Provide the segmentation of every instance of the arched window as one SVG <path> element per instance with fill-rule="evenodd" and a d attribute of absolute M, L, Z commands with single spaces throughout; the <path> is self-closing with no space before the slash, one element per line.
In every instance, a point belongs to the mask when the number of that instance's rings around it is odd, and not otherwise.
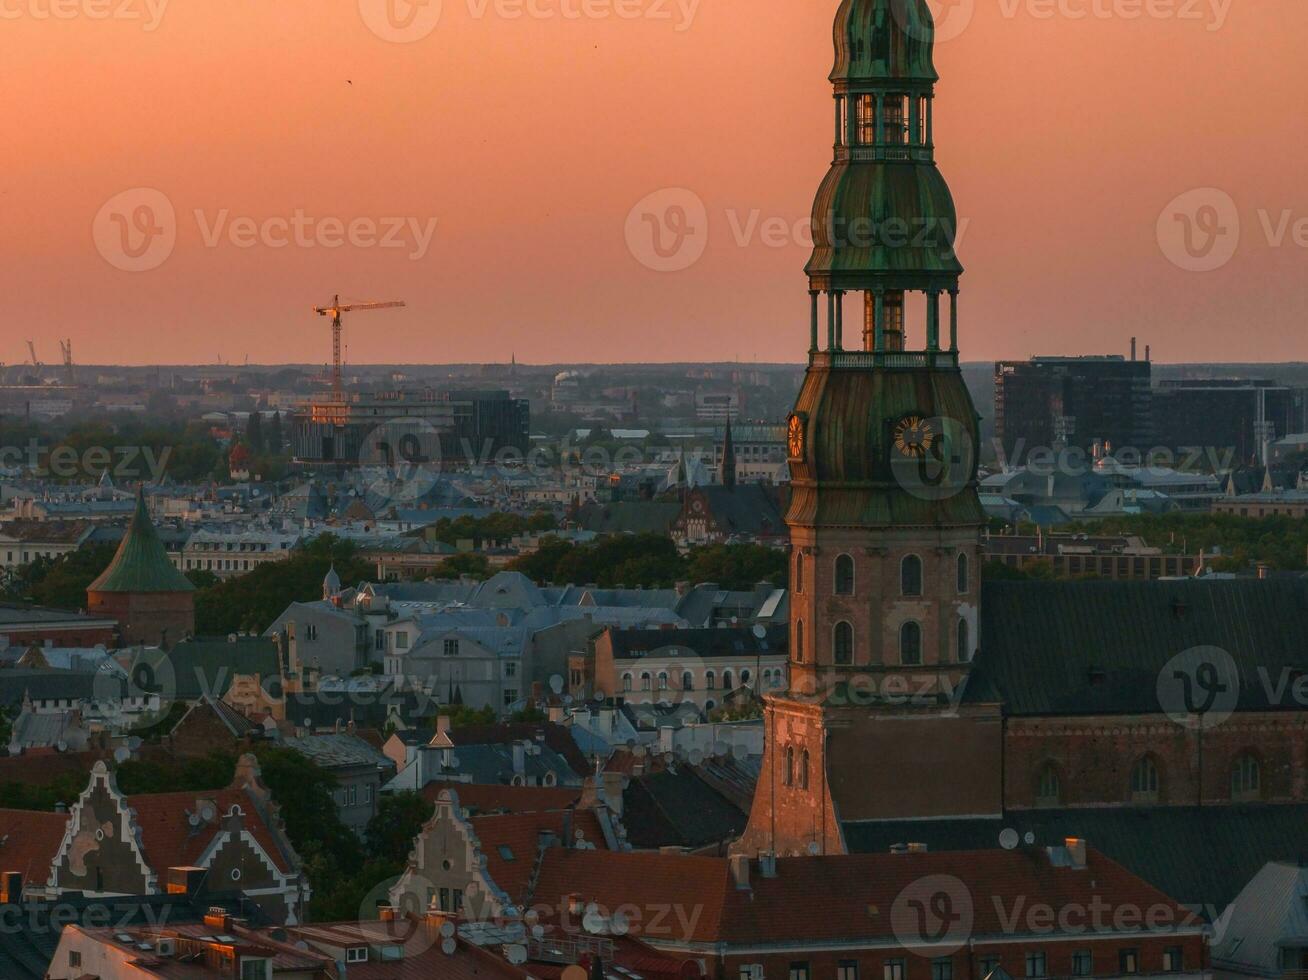
<path fill-rule="evenodd" d="M 908 555 L 903 558 L 901 564 L 901 593 L 905 596 L 921 596 L 923 591 L 923 569 L 921 557 L 914 555 Z"/>
<path fill-rule="evenodd" d="M 1057 806 L 1061 803 L 1061 787 L 1058 771 L 1052 763 L 1047 763 L 1041 769 L 1038 777 L 1036 791 L 1036 805 L 1048 807 Z"/>
<path fill-rule="evenodd" d="M 722 686 L 725 691 L 730 691 L 734 690 L 733 677 L 731 670 L 724 670 L 722 677 Z"/>
<path fill-rule="evenodd" d="M 922 664 L 922 629 L 919 623 L 909 621 L 903 624 L 900 631 L 900 656 L 901 664 L 908 666 L 914 666 Z"/>
<path fill-rule="evenodd" d="M 853 595 L 855 586 L 855 571 L 853 557 L 847 554 L 842 554 L 836 557 L 834 586 L 835 594 L 846 596 Z"/>
<path fill-rule="evenodd" d="M 715 689 L 716 679 L 714 671 L 710 670 L 705 672 L 705 686 L 706 690 L 711 690 Z"/>
<path fill-rule="evenodd" d="M 803 620 L 796 620 L 795 631 L 795 640 L 794 661 L 801 664 L 804 662 L 805 650 L 805 629 Z"/>
<path fill-rule="evenodd" d="M 623 692 L 631 692 L 633 679 L 631 673 L 625 673 L 622 678 L 622 688 Z"/>
<path fill-rule="evenodd" d="M 960 663 L 966 663 L 970 661 L 971 657 L 970 634 L 970 627 L 968 621 L 964 618 L 960 618 L 958 623 L 957 634 L 957 658 Z"/>
<path fill-rule="evenodd" d="M 835 665 L 851 665 L 853 661 L 854 641 L 853 627 L 850 623 L 842 621 L 836 624 L 834 630 L 833 647 Z"/>
<path fill-rule="evenodd" d="M 669 687 L 669 675 L 665 672 L 660 672 L 658 676 L 658 689 L 661 691 L 666 691 Z"/>
<path fill-rule="evenodd" d="M 804 590 L 804 564 L 802 551 L 796 550 L 794 558 L 794 591 L 799 594 L 803 594 Z"/>
<path fill-rule="evenodd" d="M 785 766 L 784 781 L 786 786 L 793 785 L 794 779 L 794 751 L 793 747 L 787 747 L 785 751 Z"/>
<path fill-rule="evenodd" d="M 1132 800 L 1136 802 L 1156 802 L 1160 796 L 1160 780 L 1156 761 L 1150 756 L 1143 756 L 1135 762 L 1131 774 L 1131 790 Z"/>
<path fill-rule="evenodd" d="M 809 751 L 806 749 L 801 752 L 800 775 L 800 787 L 803 789 L 809 789 Z"/>
<path fill-rule="evenodd" d="M 748 686 L 751 679 L 751 675 L 749 670 L 742 670 L 740 676 L 740 682 L 742 686 Z"/>
<path fill-rule="evenodd" d="M 966 594 L 970 589 L 969 560 L 966 553 L 960 553 L 957 557 L 957 590 L 959 594 Z"/>
<path fill-rule="evenodd" d="M 1259 761 L 1252 753 L 1244 752 L 1235 758 L 1231 772 L 1231 796 L 1233 800 L 1244 801 L 1259 799 L 1261 793 L 1261 774 Z"/>
<path fill-rule="evenodd" d="M 694 691 L 694 680 L 693 675 L 689 670 L 682 673 L 682 689 L 685 691 Z"/>
<path fill-rule="evenodd" d="M 649 691 L 651 688 L 651 675 L 647 672 L 643 672 L 640 678 L 642 691 Z"/>

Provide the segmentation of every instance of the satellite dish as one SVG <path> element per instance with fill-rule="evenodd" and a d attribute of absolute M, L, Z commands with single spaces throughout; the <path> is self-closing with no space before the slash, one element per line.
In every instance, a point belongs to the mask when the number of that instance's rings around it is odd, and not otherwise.
<path fill-rule="evenodd" d="M 451 939 L 455 936 L 456 928 L 453 922 L 447 920 L 441 925 L 440 932 L 442 938 Z"/>
<path fill-rule="evenodd" d="M 1006 828 L 999 834 L 999 842 L 1001 847 L 1006 850 L 1013 850 L 1017 848 L 1020 842 L 1019 835 L 1017 831 L 1011 828 Z"/>
<path fill-rule="evenodd" d="M 569 705 L 573 704 L 574 700 L 571 695 L 565 695 L 561 698 L 564 705 Z"/>
<path fill-rule="evenodd" d="M 809 855 L 816 856 L 819 854 L 820 848 L 817 842 L 813 841 L 808 844 L 807 848 Z"/>
<path fill-rule="evenodd" d="M 765 639 L 767 635 L 766 627 L 761 624 L 755 624 L 752 631 L 754 636 L 759 639 Z"/>
<path fill-rule="evenodd" d="M 117 763 L 121 764 L 127 761 L 131 758 L 131 751 L 125 747 L 121 747 L 115 750 L 114 757 Z"/>
<path fill-rule="evenodd" d="M 205 822 L 209 822 L 215 819 L 216 815 L 216 809 L 211 803 L 206 803 L 201 806 L 200 813 L 201 817 Z"/>
<path fill-rule="evenodd" d="M 1037 839 L 1032 831 L 1028 831 L 1024 837 L 1024 842 L 1028 845 L 1033 845 Z"/>
<path fill-rule="evenodd" d="M 556 694 L 561 694 L 564 687 L 564 680 L 562 676 L 558 674 L 553 674 L 549 680 L 549 684 L 552 691 Z"/>
<path fill-rule="evenodd" d="M 131 736 L 127 742 L 127 747 L 133 752 L 139 751 L 143 743 L 141 738 L 138 736 Z"/>
<path fill-rule="evenodd" d="M 447 938 L 442 941 L 441 948 L 442 951 L 445 955 L 450 956 L 456 952 L 457 946 L 456 941 L 452 938 Z"/>
<path fill-rule="evenodd" d="M 63 740 L 59 740 L 56 745 L 57 750 L 62 753 L 62 752 L 66 752 L 68 747 L 66 742 Z"/>
<path fill-rule="evenodd" d="M 597 910 L 592 909 L 587 911 L 583 919 L 583 927 L 585 931 L 594 935 L 602 934 L 605 930 L 605 921 L 603 916 L 599 914 Z"/>
<path fill-rule="evenodd" d="M 195 828 L 199 826 L 201 822 L 200 817 L 196 814 L 188 814 L 188 822 L 191 827 Z"/>
<path fill-rule="evenodd" d="M 526 962 L 527 958 L 527 951 L 525 947 L 518 944 L 507 946 L 506 950 L 508 962 L 513 965 L 520 965 Z"/>
<path fill-rule="evenodd" d="M 545 930 L 543 926 L 539 925 L 536 925 L 532 927 L 531 933 L 533 938 L 540 939 L 545 935 Z"/>
<path fill-rule="evenodd" d="M 692 748 L 689 753 L 689 762 L 693 765 L 699 766 L 703 761 L 703 752 L 697 748 Z"/>
<path fill-rule="evenodd" d="M 629 930 L 629 925 L 626 915 L 620 911 L 615 911 L 610 921 L 610 930 L 613 935 L 620 936 L 626 935 Z"/>

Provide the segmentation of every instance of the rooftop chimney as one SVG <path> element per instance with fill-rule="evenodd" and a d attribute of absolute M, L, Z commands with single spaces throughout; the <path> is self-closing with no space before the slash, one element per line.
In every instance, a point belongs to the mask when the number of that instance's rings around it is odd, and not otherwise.
<path fill-rule="evenodd" d="M 1133 363 L 1137 360 L 1137 337 L 1131 337 L 1131 353 L 1130 358 Z"/>
<path fill-rule="evenodd" d="M 743 855 L 735 855 L 730 858 L 730 869 L 734 885 L 737 890 L 750 890 L 749 856 Z"/>
<path fill-rule="evenodd" d="M 1085 839 L 1079 838 L 1065 838 L 1065 844 L 1072 867 L 1080 869 L 1084 869 L 1087 865 L 1087 845 Z"/>

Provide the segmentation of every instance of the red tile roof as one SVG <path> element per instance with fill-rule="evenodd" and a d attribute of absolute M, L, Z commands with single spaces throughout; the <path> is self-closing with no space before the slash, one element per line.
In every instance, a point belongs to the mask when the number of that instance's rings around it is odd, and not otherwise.
<path fill-rule="evenodd" d="M 1162 893 L 1101 854 L 1090 849 L 1085 870 L 1054 866 L 1044 849 L 906 854 L 876 854 L 778 859 L 776 877 L 763 878 L 757 862 L 751 862 L 749 890 L 736 888 L 727 859 L 641 852 L 549 851 L 543 862 L 532 905 L 542 912 L 567 909 L 570 894 L 597 905 L 603 915 L 626 905 L 651 914 L 643 923 L 629 916 L 630 933 L 650 941 L 726 942 L 733 944 L 783 943 L 895 938 L 892 910 L 907 888 L 933 876 L 957 881 L 956 907 L 969 902 L 973 913 L 972 936 L 1003 935 L 1013 928 L 1004 922 L 1018 900 L 1050 906 L 1055 910 L 1106 905 L 1111 909 L 1166 909 L 1173 925 L 1192 924 L 1191 915 Z M 655 922 L 653 909 L 672 909 Z"/>
<path fill-rule="evenodd" d="M 433 782 L 422 788 L 421 795 L 430 802 L 435 803 L 441 791 L 449 789 L 456 793 L 460 806 L 469 810 L 472 814 L 500 812 L 516 813 L 563 809 L 580 799 L 581 789 L 576 787 L 543 787 L 451 782 Z"/>
<path fill-rule="evenodd" d="M 21 872 L 25 884 L 35 883 L 42 884 L 48 880 L 54 859 L 67 828 L 70 815 L 47 812 L 10 810 L 0 810 L 0 872 Z"/>
<path fill-rule="evenodd" d="M 129 797 L 126 803 L 136 812 L 136 823 L 140 827 L 145 859 L 155 873 L 162 875 L 171 867 L 193 866 L 221 828 L 223 818 L 236 805 L 243 811 L 243 825 L 254 837 L 280 871 L 287 874 L 291 870 L 277 845 L 272 831 L 260 815 L 253 802 L 242 789 L 227 788 L 219 790 L 141 795 Z M 213 801 L 217 811 L 216 820 L 197 831 L 189 825 L 188 812 L 196 813 L 197 801 Z"/>
<path fill-rule="evenodd" d="M 492 880 L 516 903 L 525 902 L 530 877 L 538 855 L 541 831 L 552 832 L 557 840 L 562 842 L 568 815 L 565 811 L 555 811 L 473 817 L 470 822 L 479 840 L 487 862 L 487 871 Z M 603 831 L 594 810 L 578 810 L 571 814 L 572 844 L 580 839 L 601 849 L 607 849 Z"/>

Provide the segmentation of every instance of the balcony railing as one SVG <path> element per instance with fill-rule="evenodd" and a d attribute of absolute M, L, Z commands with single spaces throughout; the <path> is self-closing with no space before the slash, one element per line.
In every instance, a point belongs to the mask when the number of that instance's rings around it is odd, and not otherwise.
<path fill-rule="evenodd" d="M 935 351 L 821 351 L 810 354 L 811 366 L 838 369 L 866 370 L 874 368 L 897 369 L 956 369 L 959 363 L 957 351 Z"/>

